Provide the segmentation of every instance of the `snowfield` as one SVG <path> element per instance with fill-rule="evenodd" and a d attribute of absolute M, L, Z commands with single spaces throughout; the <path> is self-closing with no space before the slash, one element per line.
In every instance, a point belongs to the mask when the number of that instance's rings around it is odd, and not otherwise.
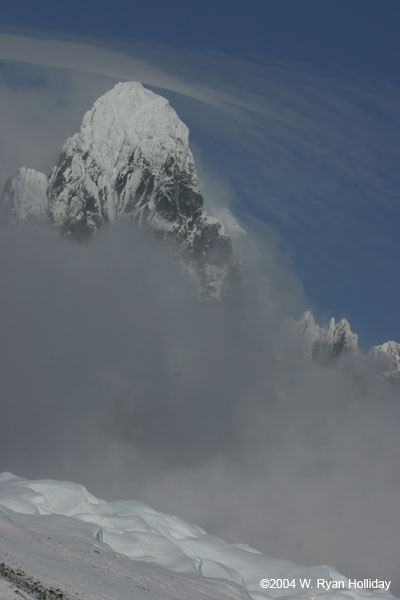
<path fill-rule="evenodd" d="M 260 579 L 266 578 L 311 579 L 314 583 L 319 579 L 347 582 L 346 578 L 329 566 L 303 567 L 287 561 L 271 558 L 243 544 L 230 544 L 177 517 L 155 511 L 143 503 L 134 501 L 108 502 L 97 499 L 82 486 L 74 483 L 49 480 L 29 480 L 4 472 L 0 477 L 0 600 L 47 598 L 96 600 L 189 599 L 198 600 L 209 598 L 214 600 L 241 599 L 295 598 L 333 600 L 382 598 L 387 600 L 393 597 L 389 592 L 347 589 L 335 590 L 290 588 L 286 589 L 261 590 Z"/>

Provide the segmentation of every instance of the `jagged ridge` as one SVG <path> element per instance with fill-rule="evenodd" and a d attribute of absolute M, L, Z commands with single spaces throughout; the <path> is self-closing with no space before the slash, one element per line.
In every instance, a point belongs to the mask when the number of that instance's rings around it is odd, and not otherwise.
<path fill-rule="evenodd" d="M 359 354 L 358 339 L 357 334 L 353 333 L 347 320 L 343 319 L 336 323 L 335 319 L 331 318 L 329 322 L 325 327 L 321 327 L 316 323 L 312 314 L 310 311 L 306 311 L 301 318 L 297 326 L 301 351 L 307 358 L 327 360 L 333 359 L 343 354 Z"/>

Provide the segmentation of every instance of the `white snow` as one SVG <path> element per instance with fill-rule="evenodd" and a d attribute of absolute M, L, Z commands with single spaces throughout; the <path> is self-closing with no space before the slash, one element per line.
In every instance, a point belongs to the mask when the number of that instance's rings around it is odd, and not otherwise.
<path fill-rule="evenodd" d="M 124 82 L 118 84 L 111 90 L 99 98 L 85 115 L 83 119 L 80 132 L 68 140 L 64 149 L 68 149 L 76 144 L 84 151 L 92 152 L 98 163 L 106 170 L 110 170 L 118 163 L 124 162 L 123 152 L 132 148 L 140 148 L 141 155 L 152 164 L 162 166 L 167 158 L 172 154 L 176 157 L 179 164 L 183 167 L 193 160 L 189 151 L 189 129 L 179 118 L 167 99 L 145 88 L 138 82 Z"/>
<path fill-rule="evenodd" d="M 97 209 L 111 222 L 125 213 L 129 202 L 135 195 L 142 180 L 144 170 L 148 168 L 155 178 L 156 186 L 161 187 L 165 178 L 163 167 L 168 160 L 173 162 L 174 168 L 187 175 L 193 190 L 198 191 L 197 179 L 193 156 L 189 146 L 189 131 L 166 99 L 145 88 L 138 82 L 124 82 L 118 84 L 108 92 L 96 100 L 92 108 L 84 115 L 80 131 L 68 139 L 63 148 L 63 153 L 69 160 L 69 165 L 62 169 L 64 179 L 63 190 L 52 191 L 61 170 L 57 166 L 52 172 L 49 179 L 50 210 L 55 224 L 61 226 L 68 219 L 79 219 L 83 201 L 77 198 L 76 207 L 70 203 L 73 190 L 84 190 L 95 200 Z M 125 176 L 123 191 L 117 193 L 117 179 Z M 136 168 L 132 171 L 127 168 L 134 163 Z"/>
<path fill-rule="evenodd" d="M 379 371 L 386 375 L 400 377 L 400 344 L 394 341 L 388 341 L 380 345 L 372 347 L 368 356 L 375 364 Z"/>
<path fill-rule="evenodd" d="M 303 567 L 287 561 L 268 557 L 254 549 L 242 544 L 230 544 L 177 517 L 155 511 L 144 503 L 132 501 L 108 502 L 97 499 L 81 485 L 51 480 L 28 480 L 4 472 L 0 477 L 0 560 L 23 569 L 45 584 L 76 592 L 89 600 L 93 599 L 158 598 L 194 599 L 250 598 L 257 600 L 272 598 L 295 598 L 336 600 L 370 598 L 393 598 L 389 592 L 372 592 L 368 590 L 318 590 L 295 589 L 261 590 L 259 583 L 262 578 L 310 578 L 315 582 L 320 578 L 347 582 L 346 578 L 329 566 Z"/>
<path fill-rule="evenodd" d="M 333 317 L 326 326 L 321 327 L 316 323 L 312 314 L 310 311 L 306 311 L 295 326 L 296 331 L 302 355 L 307 358 L 321 358 L 326 359 L 333 358 L 344 352 L 356 354 L 360 353 L 358 345 L 358 335 L 352 332 L 349 322 L 345 319 L 341 319 L 337 324 Z"/>
<path fill-rule="evenodd" d="M 167 99 L 145 88 L 138 82 L 124 82 L 116 85 L 96 101 L 91 109 L 84 115 L 79 132 L 66 140 L 58 162 L 47 179 L 44 174 L 25 168 L 20 169 L 15 177 L 9 180 L 3 195 L 3 212 L 8 220 L 17 223 L 39 217 L 45 218 L 65 235 L 82 236 L 90 235 L 105 225 L 129 217 L 140 226 L 155 231 L 159 237 L 175 239 L 178 243 L 178 252 L 196 273 L 201 293 L 210 298 L 221 298 L 230 288 L 230 276 L 237 267 L 229 237 L 224 234 L 221 222 L 207 214 L 199 189 L 195 164 L 189 144 L 189 129 L 179 118 Z"/>

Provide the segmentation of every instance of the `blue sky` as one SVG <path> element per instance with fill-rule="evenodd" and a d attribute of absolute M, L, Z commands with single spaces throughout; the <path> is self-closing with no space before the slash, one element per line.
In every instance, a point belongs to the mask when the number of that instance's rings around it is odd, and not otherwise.
<path fill-rule="evenodd" d="M 231 123 L 229 115 L 216 119 L 216 108 L 208 109 L 169 91 L 170 99 L 191 128 L 193 141 L 206 162 L 229 180 L 236 198 L 236 210 L 243 215 L 246 211 L 278 229 L 312 305 L 323 318 L 346 316 L 365 347 L 392 338 L 400 340 L 398 301 L 400 290 L 397 265 L 400 248 L 398 225 L 400 221 L 398 164 L 400 159 L 399 74 L 400 43 L 398 33 L 400 3 L 396 0 L 265 0 L 245 2 L 220 1 L 196 3 L 175 1 L 165 2 L 84 2 L 56 3 L 44 0 L 38 3 L 22 1 L 2 7 L 2 31 L 31 32 L 67 39 L 91 40 L 130 53 L 134 45 L 143 44 L 142 54 L 149 57 L 153 52 L 160 64 L 184 75 L 189 69 L 205 84 L 229 90 L 229 79 L 244 102 L 264 103 L 265 110 L 248 116 L 252 133 L 247 142 L 244 121 Z M 19 80 L 9 65 L 3 65 L 2 76 Z M 212 120 L 216 123 L 211 136 L 202 123 Z M 206 58 L 219 51 L 217 63 Z M 270 60 L 285 61 L 277 68 Z"/>
<path fill-rule="evenodd" d="M 231 0 L 206 0 L 200 3 L 180 0 L 141 2 L 133 0 L 97 1 L 90 0 L 84 3 L 74 0 L 66 2 L 20 0 L 2 7 L 2 27 L 7 28 L 36 28 L 108 38 L 137 39 L 171 44 L 178 47 L 196 49 L 213 48 L 235 55 L 262 61 L 266 58 L 302 61 L 326 67 L 337 64 L 351 68 L 397 78 L 399 53 L 398 26 L 400 6 L 397 0 L 250 0 L 246 2 Z"/>

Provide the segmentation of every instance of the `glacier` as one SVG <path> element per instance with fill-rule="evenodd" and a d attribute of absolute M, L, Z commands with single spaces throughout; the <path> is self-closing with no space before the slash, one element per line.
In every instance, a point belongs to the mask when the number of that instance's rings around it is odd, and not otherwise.
<path fill-rule="evenodd" d="M 112 502 L 101 500 L 89 493 L 84 486 L 70 482 L 50 480 L 30 480 L 3 472 L 0 476 L 0 558 L 6 575 L 11 570 L 40 581 L 40 585 L 58 589 L 60 598 L 72 597 L 102 600 L 123 600 L 127 598 L 173 598 L 177 600 L 190 597 L 194 600 L 210 598 L 217 600 L 225 598 L 236 599 L 266 600 L 275 598 L 341 600 L 351 598 L 355 600 L 379 598 L 388 600 L 394 598 L 389 592 L 364 589 L 348 589 L 348 579 L 332 567 L 325 565 L 306 567 L 285 560 L 272 558 L 242 543 L 228 543 L 175 516 L 156 511 L 142 502 L 128 500 Z M 294 579 L 300 587 L 300 580 L 309 579 L 314 586 L 307 589 L 261 589 L 260 582 L 263 578 Z M 4 600 L 20 598 L 22 594 L 13 596 L 13 591 L 0 571 L 0 591 Z M 315 589 L 317 580 L 343 582 L 344 589 Z M 34 599 L 36 595 L 22 597 Z"/>

